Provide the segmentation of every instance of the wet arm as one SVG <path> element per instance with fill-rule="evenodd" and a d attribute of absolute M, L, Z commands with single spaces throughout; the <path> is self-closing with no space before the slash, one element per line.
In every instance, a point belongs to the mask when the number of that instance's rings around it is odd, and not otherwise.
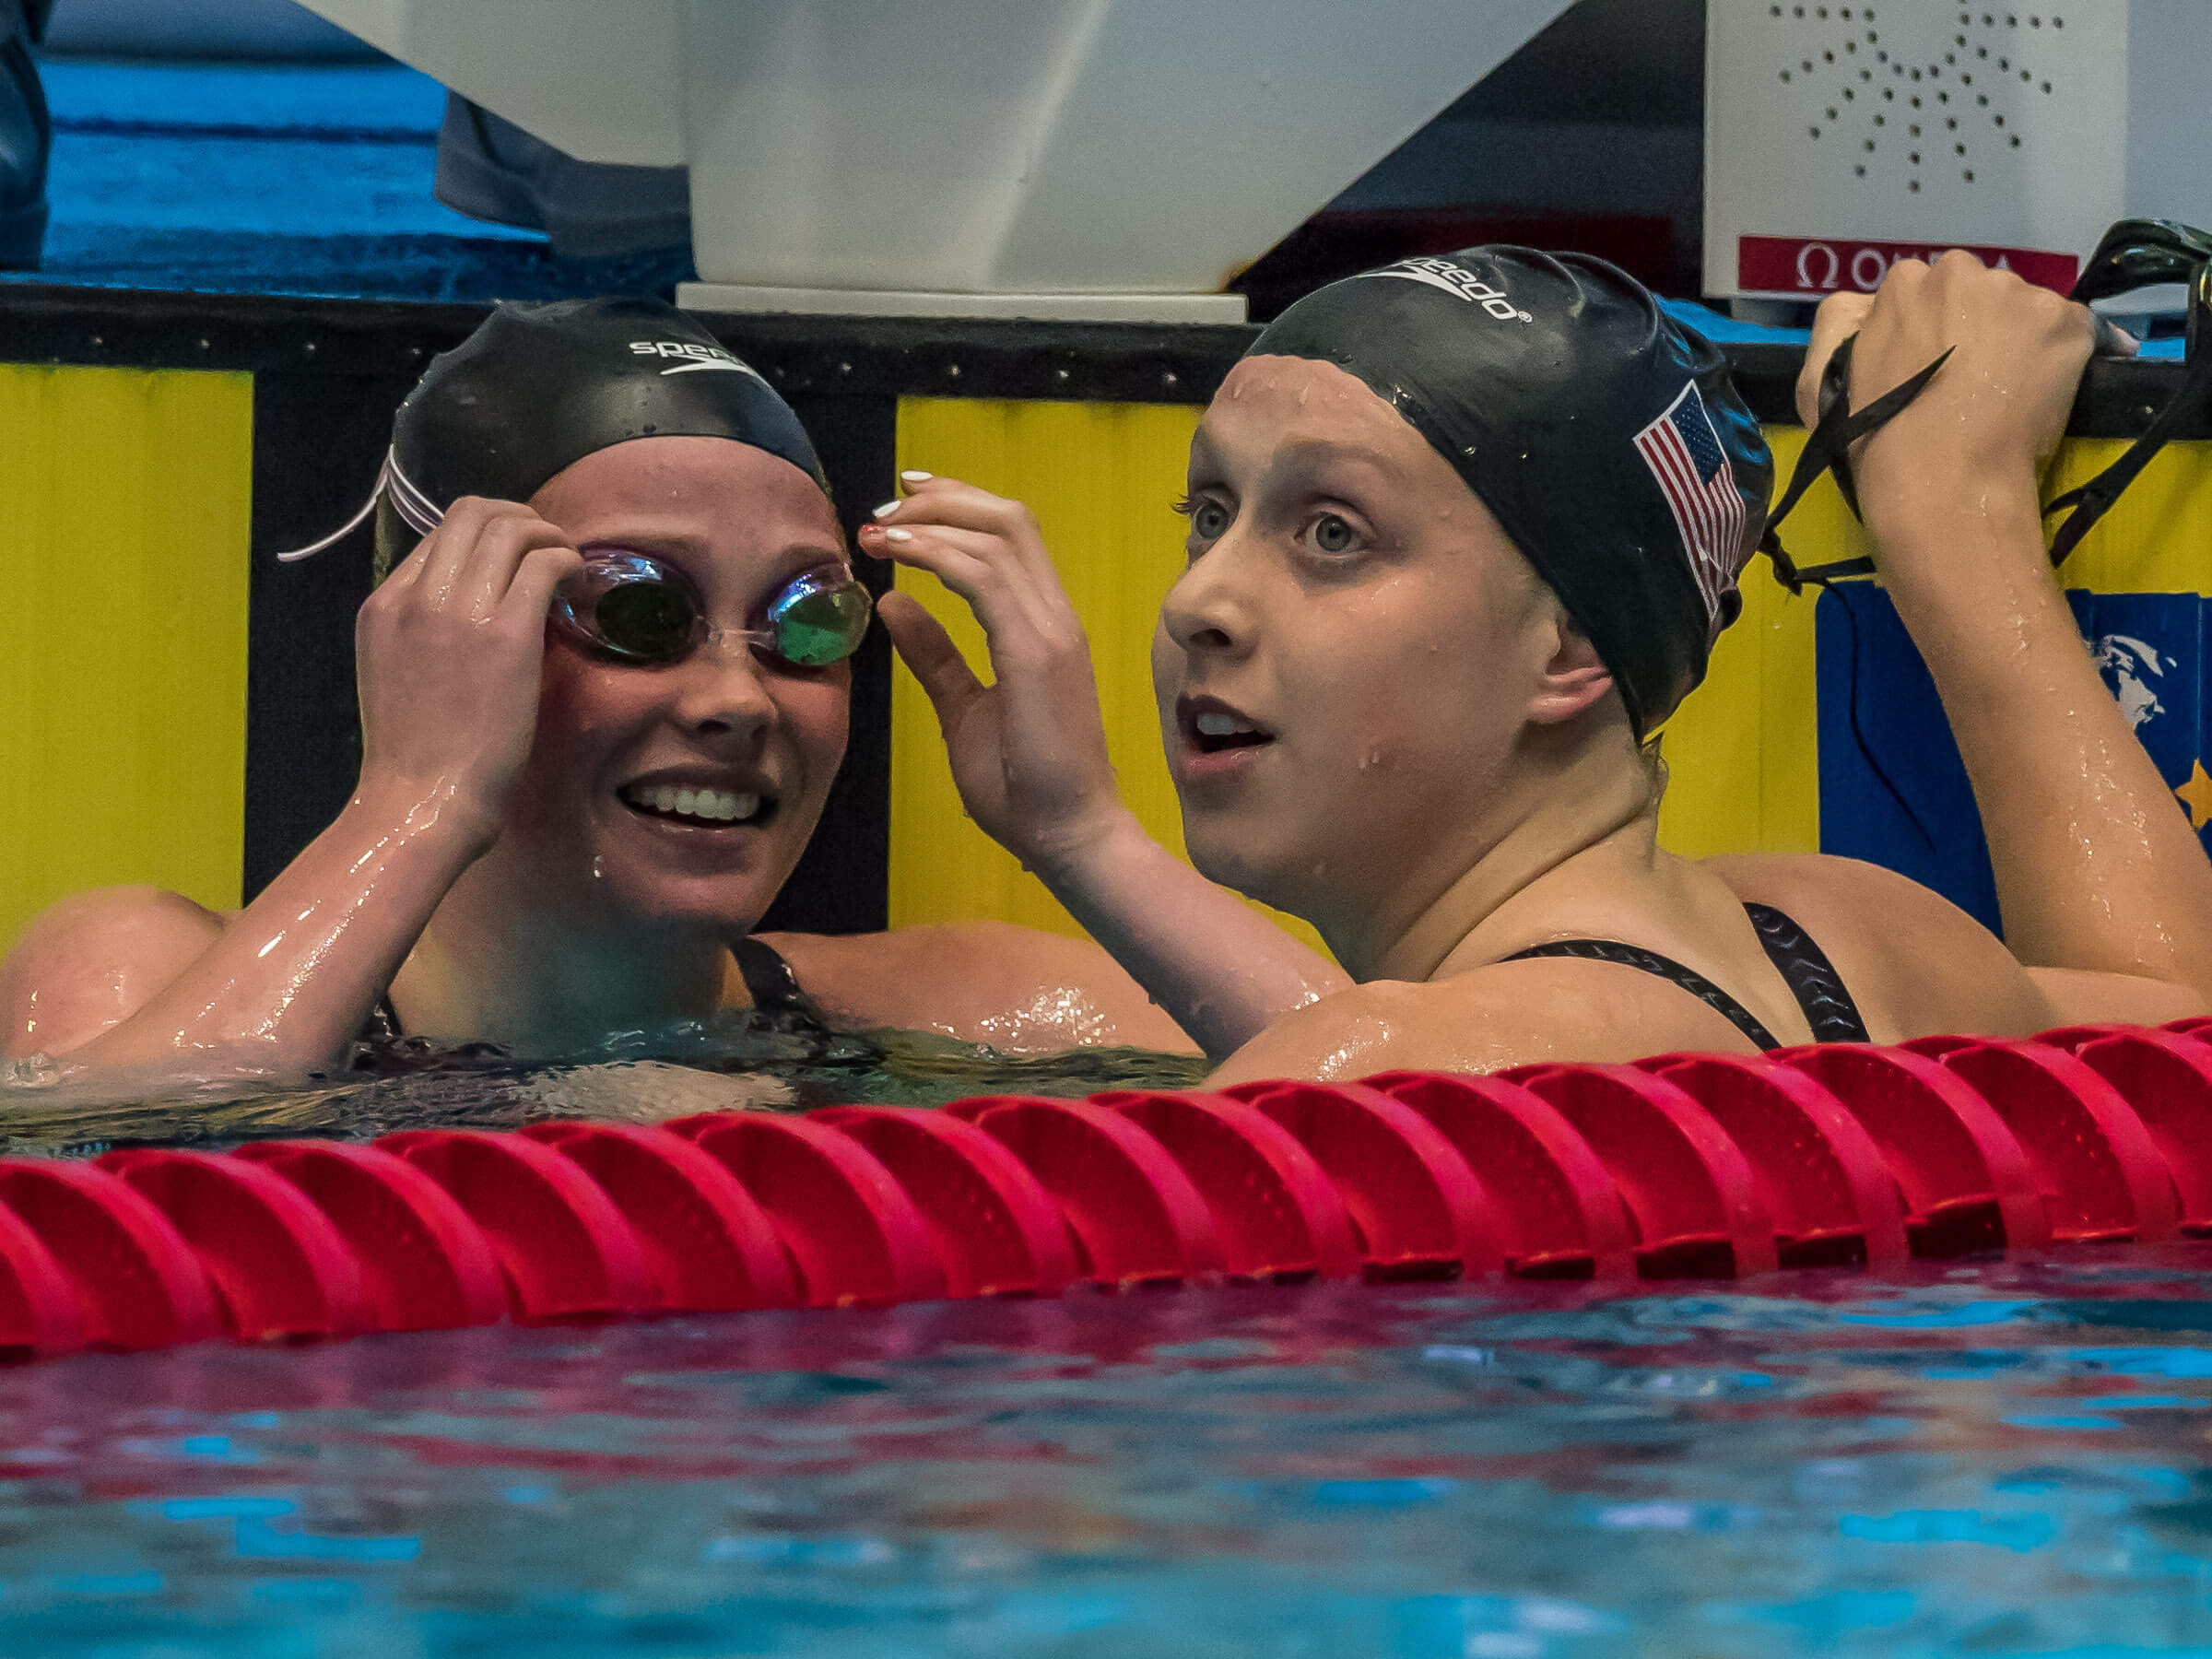
<path fill-rule="evenodd" d="M 2184 983 L 2212 999 L 2212 872 L 2196 835 L 2094 666 L 2045 559 L 2031 477 L 1974 492 L 1985 504 L 1980 512 L 1900 525 L 1892 535 L 1920 564 L 1954 560 L 1981 573 L 1980 582 L 1893 581 L 1890 585 L 1900 616 L 1928 665 L 1972 784 L 1989 845 L 2007 946 L 2030 967 L 2097 971 Z"/>
<path fill-rule="evenodd" d="M 94 1070 L 297 1075 L 326 1065 L 344 1051 L 460 873 L 492 843 L 534 740 L 547 609 L 555 585 L 580 559 L 560 531 L 520 505 L 465 498 L 360 608 L 356 635 L 364 732 L 363 785 L 336 820 L 204 949 L 170 973 L 135 952 L 129 930 L 65 912 L 33 929 L 4 975 L 18 1005 L 43 1002 L 51 1012 L 20 1020 L 11 1006 L 6 1041 Z M 142 996 L 100 996 L 96 987 L 119 976 L 154 988 Z M 159 956 L 173 965 L 173 929 Z"/>
<path fill-rule="evenodd" d="M 1274 1021 L 1352 984 L 1345 971 L 1299 942 L 1228 890 L 1212 883 L 1147 834 L 1133 817 L 1123 813 L 1107 832 L 1087 845 L 1080 855 L 1041 865 L 1038 872 L 1063 904 L 1210 1058 L 1222 1059 L 1248 1042 Z"/>
<path fill-rule="evenodd" d="M 1931 268 L 1902 261 L 1867 311 L 1824 311 L 1813 355 L 1854 325 L 1853 405 L 1901 381 L 1948 347 L 1954 353 L 1919 400 L 1865 444 L 1858 479 L 1883 581 L 1931 673 L 1967 769 L 1988 840 L 2007 946 L 2029 967 L 2124 975 L 2183 985 L 2212 1000 L 2212 872 L 2194 830 L 2091 663 L 2048 560 L 2038 501 L 2039 468 L 2057 444 L 2095 334 L 2088 312 L 1957 253 Z M 2072 1006 L 2056 978 L 2045 984 L 2062 1018 Z"/>
<path fill-rule="evenodd" d="M 361 794 L 246 909 L 227 923 L 172 974 L 134 959 L 134 952 L 161 951 L 180 932 L 152 912 L 89 914 L 81 904 L 63 907 L 35 924 L 0 974 L 7 1007 L 6 1049 L 13 1058 L 39 1053 L 62 1061 L 74 1072 L 299 1075 L 327 1065 L 343 1053 L 455 877 L 482 847 L 482 833 L 465 829 L 448 792 L 433 789 L 419 794 Z M 120 977 L 126 986 L 122 1006 L 102 992 Z M 127 988 L 153 977 L 150 995 Z"/>

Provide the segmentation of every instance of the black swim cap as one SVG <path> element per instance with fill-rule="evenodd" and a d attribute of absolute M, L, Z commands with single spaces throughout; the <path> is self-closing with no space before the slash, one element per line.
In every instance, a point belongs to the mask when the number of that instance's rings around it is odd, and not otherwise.
<path fill-rule="evenodd" d="M 1667 315 L 1641 284 L 1604 260 L 1503 245 L 1412 260 L 1334 283 L 1300 300 L 1265 329 L 1246 354 L 1332 361 L 1359 378 L 1395 408 L 1460 474 L 1588 636 L 1616 680 L 1639 735 L 1666 716 L 1704 675 L 1712 641 L 1741 609 L 1735 582 L 1759 540 L 1772 485 L 1772 459 L 1758 424 L 1731 384 L 1723 355 L 1700 335 Z"/>
<path fill-rule="evenodd" d="M 605 297 L 539 303 L 504 302 L 456 349 L 438 356 L 395 414 L 385 486 L 377 511 L 377 563 L 380 575 L 406 556 L 454 500 L 469 495 L 524 502 L 552 477 L 588 454 L 627 441 L 651 436 L 700 435 L 734 439 L 789 461 L 829 492 L 823 468 L 794 411 L 766 382 L 688 314 L 659 300 Z"/>

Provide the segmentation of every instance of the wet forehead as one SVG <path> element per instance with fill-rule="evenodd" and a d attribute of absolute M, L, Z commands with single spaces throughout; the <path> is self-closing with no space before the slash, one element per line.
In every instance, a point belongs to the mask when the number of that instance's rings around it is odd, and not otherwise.
<path fill-rule="evenodd" d="M 1409 485 L 1455 495 L 1466 489 L 1458 475 L 1395 408 L 1354 375 L 1335 364 L 1296 358 L 1255 357 L 1240 360 L 1212 402 L 1193 441 L 1193 470 L 1211 468 L 1259 477 L 1320 472 L 1388 487 Z"/>
<path fill-rule="evenodd" d="M 598 450 L 556 475 L 533 498 L 531 505 L 582 543 L 648 539 L 660 548 L 703 558 L 730 553 L 773 554 L 797 546 L 818 549 L 825 557 L 842 557 L 844 544 L 833 513 L 819 488 L 799 467 L 748 444 L 716 437 L 675 436 L 637 440 Z"/>

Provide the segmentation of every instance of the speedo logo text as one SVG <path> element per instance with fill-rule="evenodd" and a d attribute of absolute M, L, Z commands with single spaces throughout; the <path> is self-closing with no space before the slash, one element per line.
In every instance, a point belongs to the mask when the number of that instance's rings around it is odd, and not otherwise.
<path fill-rule="evenodd" d="M 1440 257 L 1407 260 L 1397 265 L 1364 275 L 1420 282 L 1453 295 L 1464 301 L 1478 304 L 1492 317 L 1501 321 L 1531 322 L 1531 314 L 1516 306 L 1503 291 L 1470 271 Z"/>
<path fill-rule="evenodd" d="M 691 341 L 656 340 L 632 340 L 628 347 L 635 355 L 680 359 L 661 371 L 663 375 L 699 371 L 721 371 L 742 372 L 760 379 L 757 371 L 723 347 Z"/>

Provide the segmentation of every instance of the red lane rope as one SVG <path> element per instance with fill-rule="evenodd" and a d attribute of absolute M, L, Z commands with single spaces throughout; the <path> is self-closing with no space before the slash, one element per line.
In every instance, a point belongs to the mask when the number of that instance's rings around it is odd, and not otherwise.
<path fill-rule="evenodd" d="M 281 1341 L 477 1324 L 1060 1293 L 1079 1281 L 1112 1289 L 1218 1280 L 1726 1277 L 1806 1265 L 1890 1267 L 1908 1258 L 2077 1241 L 2212 1237 L 2212 1020 L 2152 1030 L 2084 1025 L 2024 1041 L 1961 1038 L 1796 1049 L 1768 1057 L 1665 1055 L 1633 1065 L 1539 1065 L 1489 1077 L 1394 1073 L 1351 1084 L 1261 1083 L 1217 1093 L 1113 1092 L 1085 1100 L 993 1096 L 935 1110 L 837 1106 L 803 1115 L 712 1113 L 653 1128 L 580 1123 L 538 1124 L 516 1133 L 413 1130 L 365 1146 L 312 1141 L 261 1142 L 227 1154 L 133 1147 L 89 1161 L 0 1159 L 0 1354 L 162 1347 L 218 1336 Z"/>

